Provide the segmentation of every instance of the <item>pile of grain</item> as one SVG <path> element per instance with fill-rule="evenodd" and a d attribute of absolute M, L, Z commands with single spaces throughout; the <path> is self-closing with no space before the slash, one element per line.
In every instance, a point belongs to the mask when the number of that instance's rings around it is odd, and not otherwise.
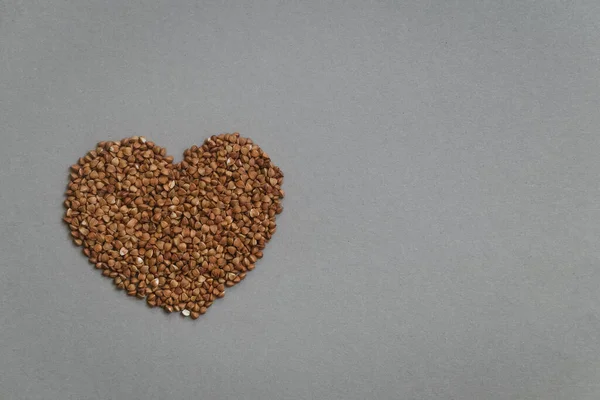
<path fill-rule="evenodd" d="M 65 221 L 69 226 L 74 241 L 94 265 L 129 295 L 146 299 L 147 305 L 163 307 L 168 312 L 178 311 L 195 319 L 205 312 L 215 299 L 224 296 L 226 287 L 240 283 L 263 255 L 262 250 L 276 231 L 275 216 L 281 212 L 283 174 L 271 161 L 268 155 L 250 140 L 235 133 L 210 137 L 201 147 L 194 146 L 184 152 L 184 161 L 175 165 L 164 149 L 141 137 L 128 138 L 118 142 L 102 142 L 72 167 L 67 192 Z"/>

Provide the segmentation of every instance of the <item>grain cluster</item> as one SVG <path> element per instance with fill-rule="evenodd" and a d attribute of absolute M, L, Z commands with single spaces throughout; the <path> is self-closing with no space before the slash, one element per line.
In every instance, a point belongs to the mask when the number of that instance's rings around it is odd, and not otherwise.
<path fill-rule="evenodd" d="M 134 137 L 115 142 L 102 142 L 72 167 L 65 202 L 66 211 L 64 220 L 68 225 L 75 244 L 83 247 L 83 252 L 103 275 L 112 279 L 117 288 L 146 301 L 150 307 L 161 307 L 168 312 L 177 311 L 194 319 L 205 313 L 215 300 L 224 296 L 225 288 L 240 283 L 263 255 L 263 249 L 276 230 L 275 216 L 281 212 L 283 174 L 271 161 L 268 155 L 251 140 L 234 133 L 210 137 L 200 147 L 194 146 L 184 152 L 184 160 L 178 164 L 173 164 L 173 157 L 165 155 L 167 151 L 142 137 Z"/>

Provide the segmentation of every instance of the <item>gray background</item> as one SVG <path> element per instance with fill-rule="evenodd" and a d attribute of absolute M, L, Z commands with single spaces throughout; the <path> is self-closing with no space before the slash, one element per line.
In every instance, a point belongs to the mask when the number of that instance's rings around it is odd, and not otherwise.
<path fill-rule="evenodd" d="M 0 346 L 0 399 L 492 399 L 600 399 L 600 220 L 598 175 L 600 171 L 600 3 L 596 0 L 550 1 L 261 1 L 253 2 L 0 0 Z M 284 212 L 278 220 L 279 228 L 257 269 L 195 322 L 153 310 L 113 289 L 72 245 L 60 217 L 68 167 L 100 140 L 146 135 L 181 160 L 181 151 L 213 134 L 236 130 L 256 140 L 286 173 Z"/>

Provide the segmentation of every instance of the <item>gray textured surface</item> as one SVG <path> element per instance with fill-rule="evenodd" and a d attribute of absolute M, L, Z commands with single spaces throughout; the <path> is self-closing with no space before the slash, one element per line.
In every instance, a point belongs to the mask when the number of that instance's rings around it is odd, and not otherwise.
<path fill-rule="evenodd" d="M 389 2 L 260 1 L 240 5 L 186 1 L 0 1 L 0 310 L 0 399 L 432 399 L 437 400 L 600 399 L 600 219 L 598 174 L 600 170 L 600 3 L 595 0 L 559 1 L 451 1 Z M 183 150 L 212 134 L 236 130 L 255 139 L 285 172 L 287 195 L 277 234 L 256 270 L 196 323 L 149 309 L 112 288 L 71 244 L 60 220 L 68 166 L 100 140 L 145 134 L 180 159 Z"/>

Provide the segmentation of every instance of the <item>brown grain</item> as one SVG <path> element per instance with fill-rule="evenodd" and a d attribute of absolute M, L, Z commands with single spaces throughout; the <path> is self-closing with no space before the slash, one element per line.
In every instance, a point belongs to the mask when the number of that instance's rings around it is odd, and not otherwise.
<path fill-rule="evenodd" d="M 250 140 L 235 133 L 210 137 L 202 146 L 194 146 L 184 152 L 183 162 L 174 165 L 172 156 L 166 156 L 166 150 L 143 138 L 135 137 L 116 142 L 102 142 L 70 168 L 70 180 L 66 194 L 64 221 L 68 224 L 74 242 L 83 247 L 84 253 L 94 265 L 129 295 L 146 299 L 147 305 L 162 307 L 166 312 L 181 311 L 195 319 L 206 312 L 216 299 L 224 296 L 226 288 L 238 284 L 255 265 L 276 229 L 275 216 L 283 210 L 281 204 L 283 175 L 262 150 Z"/>

